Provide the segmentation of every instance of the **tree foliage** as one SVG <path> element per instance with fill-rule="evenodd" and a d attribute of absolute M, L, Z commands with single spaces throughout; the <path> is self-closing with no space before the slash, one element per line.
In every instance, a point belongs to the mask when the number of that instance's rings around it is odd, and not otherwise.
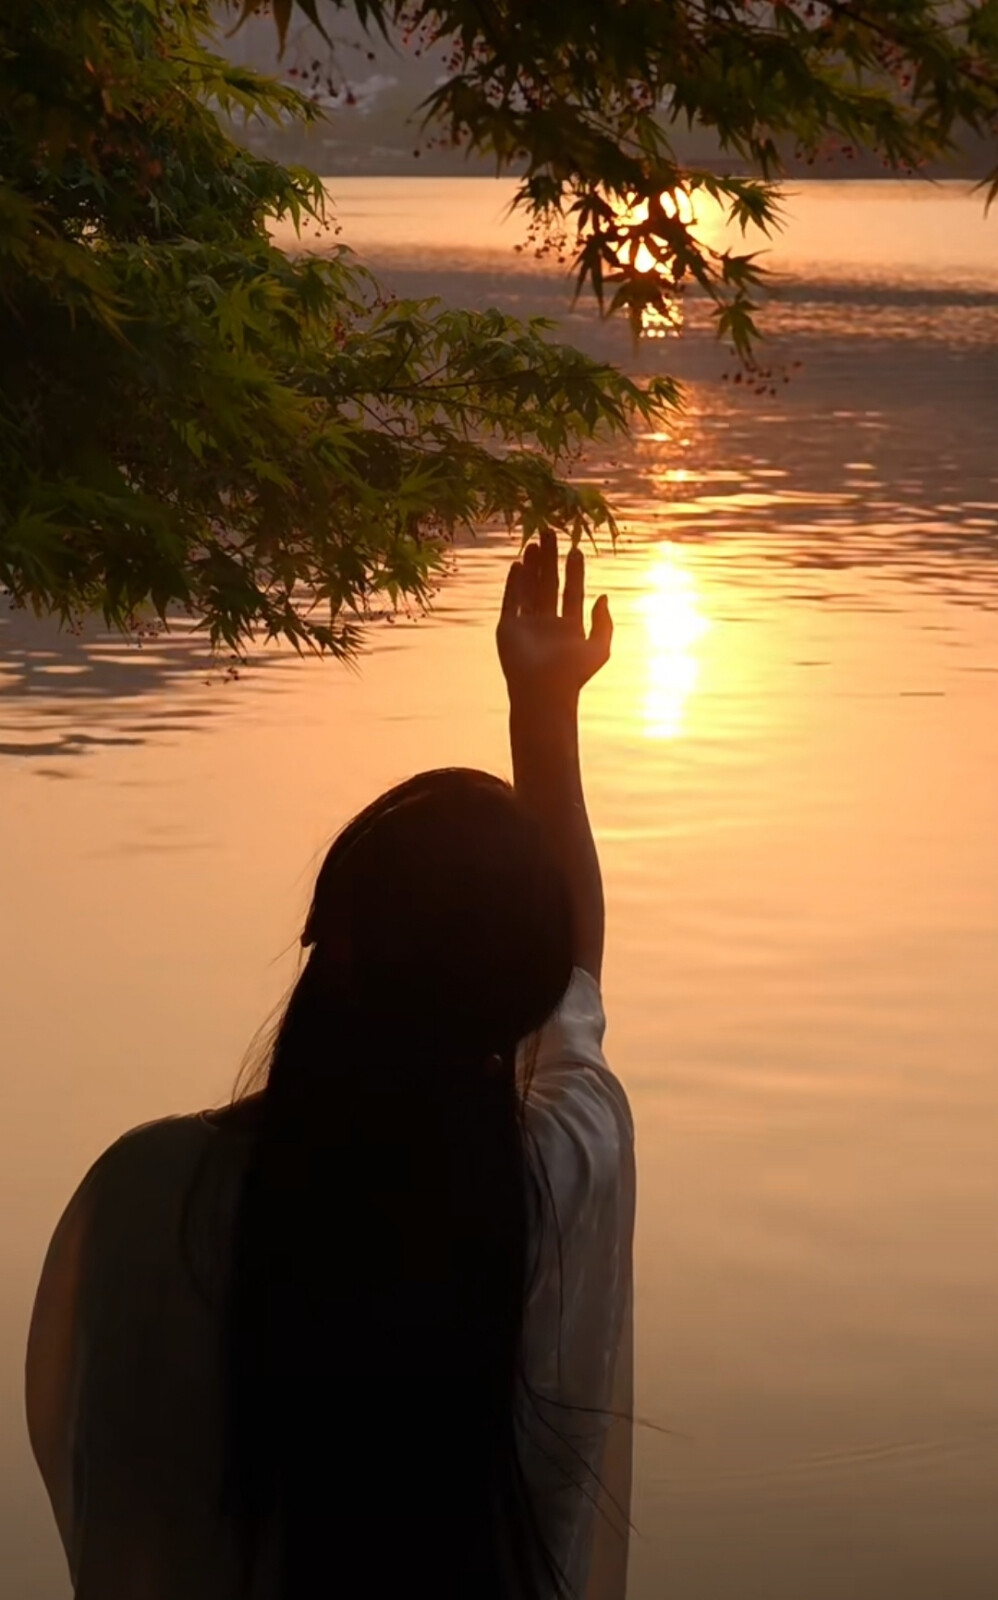
<path fill-rule="evenodd" d="M 343 248 L 290 256 L 272 246 L 268 230 L 276 219 L 325 218 L 318 179 L 247 153 L 223 129 L 231 116 L 315 118 L 308 96 L 227 62 L 216 52 L 209 0 L 6 0 L 0 19 L 0 581 L 16 602 L 71 618 L 93 609 L 124 629 L 151 606 L 161 617 L 184 607 L 234 647 L 259 631 L 337 652 L 352 648 L 356 610 L 374 594 L 423 596 L 454 528 L 498 516 L 527 532 L 547 524 L 576 537 L 613 521 L 602 496 L 565 476 L 566 462 L 588 436 L 660 414 L 677 396 L 665 379 L 642 386 L 554 341 L 544 324 L 391 299 Z M 998 0 L 941 5 L 934 0 L 776 0 L 438 0 L 345 0 L 369 27 L 448 47 L 450 69 L 423 111 L 438 134 L 520 173 L 519 203 L 549 236 L 565 234 L 580 288 L 635 319 L 691 284 L 714 300 L 719 330 L 751 362 L 760 271 L 751 249 L 708 248 L 668 195 L 710 193 L 744 230 L 774 226 L 782 157 L 788 149 L 817 152 L 829 138 L 881 151 L 890 168 L 906 168 L 945 151 L 960 127 L 993 132 L 998 114 Z M 669 133 L 681 119 L 708 124 L 754 176 L 684 170 L 674 157 Z M 339 7 L 337 0 L 297 0 L 299 11 L 322 28 Z M 274 0 L 276 29 L 286 31 L 294 0 Z"/>

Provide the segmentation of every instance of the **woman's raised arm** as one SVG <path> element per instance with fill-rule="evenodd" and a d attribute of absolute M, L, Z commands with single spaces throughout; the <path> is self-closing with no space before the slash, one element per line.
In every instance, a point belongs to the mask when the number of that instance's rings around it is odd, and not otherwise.
<path fill-rule="evenodd" d="M 510 700 L 510 735 L 515 789 L 542 825 L 566 875 L 571 897 L 575 964 L 600 980 L 604 939 L 604 905 L 600 866 L 586 809 L 579 756 L 578 704 L 581 688 L 609 659 L 612 623 L 605 594 L 593 606 L 589 635 L 584 622 L 584 556 L 577 546 L 566 557 L 563 595 L 559 612 L 559 566 L 556 534 L 548 529 L 510 568 L 497 629 L 497 645 Z"/>

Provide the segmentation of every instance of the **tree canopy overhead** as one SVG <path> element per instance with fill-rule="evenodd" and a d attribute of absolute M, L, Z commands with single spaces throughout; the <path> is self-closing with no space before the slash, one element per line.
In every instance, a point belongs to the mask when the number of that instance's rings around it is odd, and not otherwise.
<path fill-rule="evenodd" d="M 149 607 L 162 616 L 181 606 L 235 647 L 259 631 L 342 652 L 355 643 L 355 611 L 374 593 L 422 595 L 456 526 L 502 516 L 526 532 L 547 524 L 576 537 L 612 519 L 601 496 L 565 477 L 566 459 L 594 432 L 653 417 L 676 400 L 668 380 L 642 385 L 553 341 L 544 325 L 389 298 L 342 247 L 290 257 L 269 242 L 275 219 L 325 215 L 319 179 L 249 153 L 230 139 L 219 117 L 315 118 L 309 96 L 222 59 L 209 0 L 6 0 L 0 19 L 0 583 L 18 603 L 70 617 L 94 610 L 126 629 Z M 323 30 L 346 8 L 370 28 L 447 49 L 447 74 L 423 109 L 436 134 L 520 174 L 518 202 L 538 227 L 565 238 L 580 290 L 635 319 L 691 285 L 714 301 L 719 332 L 751 363 L 759 269 L 751 246 L 708 248 L 671 195 L 709 193 L 746 232 L 775 224 L 782 162 L 790 150 L 816 155 L 828 141 L 881 152 L 888 169 L 906 170 L 946 152 L 961 128 L 993 137 L 998 129 L 998 0 L 545 0 L 297 0 L 298 11 Z M 689 120 L 711 128 L 751 175 L 685 169 L 675 156 L 669 132 Z M 275 27 L 283 38 L 295 0 L 273 0 Z"/>
<path fill-rule="evenodd" d="M 281 46 L 296 11 L 325 33 L 338 12 L 356 12 L 369 28 L 411 48 L 443 51 L 447 73 L 420 109 L 427 129 L 466 150 L 494 156 L 497 168 L 523 173 L 517 202 L 526 213 L 564 236 L 574 254 L 578 288 L 591 288 L 606 308 L 634 311 L 671 294 L 677 284 L 695 284 L 716 302 L 719 328 L 747 356 L 753 343 L 750 293 L 763 276 L 748 250 L 709 250 L 691 227 L 689 210 L 668 204 L 670 195 L 707 193 L 745 233 L 778 223 L 780 179 L 787 156 L 813 158 L 828 150 L 877 152 L 886 171 L 911 172 L 954 150 L 956 137 L 967 132 L 990 139 L 996 161 L 989 194 L 998 194 L 998 0 L 729 0 L 558 0 L 541 6 L 526 0 L 240 0 L 240 18 L 272 11 Z M 695 126 L 712 130 L 721 148 L 752 170 L 754 176 L 691 168 L 675 155 L 675 133 Z M 641 244 L 660 269 L 634 270 Z"/>

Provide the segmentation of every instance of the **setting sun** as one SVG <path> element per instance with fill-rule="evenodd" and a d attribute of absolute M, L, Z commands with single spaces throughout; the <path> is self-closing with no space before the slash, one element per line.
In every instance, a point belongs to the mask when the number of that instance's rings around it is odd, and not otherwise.
<path fill-rule="evenodd" d="M 624 238 L 616 250 L 621 266 L 629 266 L 643 276 L 656 274 L 665 282 L 674 282 L 674 273 L 667 259 L 663 260 L 650 246 L 644 235 L 649 219 L 649 200 L 644 199 L 624 208 L 617 219 Z M 662 307 L 644 306 L 641 317 L 641 333 L 644 338 L 661 339 L 680 334 L 683 324 L 682 303 L 677 299 Z M 674 191 L 665 191 L 659 197 L 662 210 L 669 219 L 677 218 L 685 227 L 692 227 L 697 221 L 691 194 L 680 187 Z"/>
<path fill-rule="evenodd" d="M 691 196 L 685 189 L 678 189 L 673 192 L 666 191 L 659 198 L 666 217 L 677 218 L 686 226 L 693 224 L 696 220 Z M 624 260 L 630 259 L 635 269 L 640 273 L 646 273 L 654 270 L 665 271 L 643 239 L 636 242 L 631 241 L 624 245 L 621 253 Z M 622 215 L 621 222 L 628 228 L 639 227 L 648 221 L 649 207 L 647 200 L 643 200 Z"/>

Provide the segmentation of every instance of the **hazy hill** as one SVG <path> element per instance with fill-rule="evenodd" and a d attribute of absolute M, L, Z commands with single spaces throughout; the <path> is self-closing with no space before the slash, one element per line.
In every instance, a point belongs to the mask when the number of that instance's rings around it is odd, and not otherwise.
<path fill-rule="evenodd" d="M 253 18 L 221 42 L 226 53 L 235 60 L 288 79 L 315 94 L 328 120 L 309 134 L 293 127 L 285 133 L 258 124 L 236 130 L 251 146 L 287 161 L 303 163 L 325 174 L 401 175 L 428 172 L 436 174 L 489 171 L 489 163 L 454 150 L 433 148 L 419 132 L 418 107 L 445 71 L 441 50 L 418 53 L 398 39 L 386 42 L 379 34 L 366 35 L 352 13 L 343 12 L 335 19 L 333 51 L 308 23 L 292 27 L 282 60 L 278 60 L 275 28 L 270 18 Z M 690 163 L 736 170 L 740 163 L 722 155 L 709 129 L 677 130 L 673 141 L 680 157 Z M 878 158 L 862 156 L 850 161 L 837 156 L 812 165 L 789 161 L 789 170 L 798 177 L 876 177 L 885 175 Z M 995 165 L 996 153 L 981 141 L 968 141 L 964 156 L 951 164 L 935 168 L 932 175 L 982 177 Z"/>

